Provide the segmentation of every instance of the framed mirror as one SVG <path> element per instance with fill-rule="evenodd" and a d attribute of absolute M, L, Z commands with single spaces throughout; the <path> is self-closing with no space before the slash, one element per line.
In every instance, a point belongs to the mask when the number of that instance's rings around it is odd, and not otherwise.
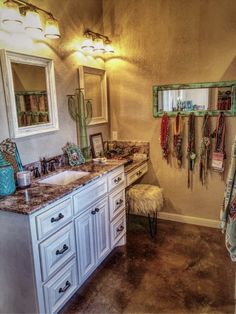
<path fill-rule="evenodd" d="M 94 125 L 96 124 L 107 123 L 108 121 L 107 93 L 106 74 L 105 70 L 84 66 L 79 66 L 79 80 L 80 88 L 84 89 L 85 100 L 90 100 L 92 104 L 92 118 L 89 125 Z"/>
<path fill-rule="evenodd" d="M 153 116 L 156 117 L 162 116 L 165 111 L 170 116 L 174 116 L 179 112 L 184 115 L 187 115 L 193 112 L 198 116 L 203 116 L 207 112 L 211 115 L 216 116 L 223 111 L 226 116 L 232 116 L 236 115 L 236 81 L 224 81 L 220 82 L 197 83 L 189 84 L 181 84 L 153 86 Z"/>
<path fill-rule="evenodd" d="M 56 97 L 54 70 L 53 61 L 49 59 L 2 50 L 1 53 L 1 61 L 7 109 L 10 133 L 11 138 L 19 138 L 32 135 L 55 131 L 59 129 L 58 122 L 58 117 Z"/>

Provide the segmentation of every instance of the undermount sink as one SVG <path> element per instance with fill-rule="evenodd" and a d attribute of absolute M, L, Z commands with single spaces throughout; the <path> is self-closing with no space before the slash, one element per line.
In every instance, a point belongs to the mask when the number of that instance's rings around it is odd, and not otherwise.
<path fill-rule="evenodd" d="M 39 183 L 45 184 L 66 185 L 83 177 L 89 174 L 89 172 L 83 171 L 77 171 L 67 170 L 62 172 L 51 176 L 45 179 L 39 181 Z"/>

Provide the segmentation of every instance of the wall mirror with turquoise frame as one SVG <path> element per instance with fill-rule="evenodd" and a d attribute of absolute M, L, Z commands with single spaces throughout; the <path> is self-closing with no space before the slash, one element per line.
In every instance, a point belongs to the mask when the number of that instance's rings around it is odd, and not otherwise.
<path fill-rule="evenodd" d="M 194 83 L 190 84 L 157 85 L 153 86 L 153 117 L 161 117 L 164 113 L 168 113 L 169 116 L 174 116 L 179 112 L 183 115 L 189 115 L 192 111 L 198 116 L 203 116 L 207 111 L 209 115 L 216 116 L 222 111 L 227 116 L 236 116 L 236 81 L 222 81 L 220 82 Z"/>

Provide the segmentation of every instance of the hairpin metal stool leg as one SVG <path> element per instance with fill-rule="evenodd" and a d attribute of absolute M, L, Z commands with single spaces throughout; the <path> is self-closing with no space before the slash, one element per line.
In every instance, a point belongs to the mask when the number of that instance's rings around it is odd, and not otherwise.
<path fill-rule="evenodd" d="M 129 225 L 130 215 L 130 207 L 129 202 L 127 202 L 126 207 L 126 219 L 127 227 Z"/>
<path fill-rule="evenodd" d="M 156 236 L 157 232 L 157 209 L 152 215 L 149 213 L 148 212 L 148 216 L 149 228 L 151 237 L 154 238 Z"/>

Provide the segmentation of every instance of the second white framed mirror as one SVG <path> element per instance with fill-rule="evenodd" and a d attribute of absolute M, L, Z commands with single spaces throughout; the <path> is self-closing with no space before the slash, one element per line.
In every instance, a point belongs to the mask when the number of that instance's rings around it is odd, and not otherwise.
<path fill-rule="evenodd" d="M 108 122 L 108 112 L 107 95 L 107 91 L 106 74 L 105 70 L 84 66 L 79 66 L 79 82 L 80 88 L 84 89 L 85 100 L 90 100 L 92 104 L 92 118 L 89 125 L 93 125 L 97 124 L 106 123 Z"/>

